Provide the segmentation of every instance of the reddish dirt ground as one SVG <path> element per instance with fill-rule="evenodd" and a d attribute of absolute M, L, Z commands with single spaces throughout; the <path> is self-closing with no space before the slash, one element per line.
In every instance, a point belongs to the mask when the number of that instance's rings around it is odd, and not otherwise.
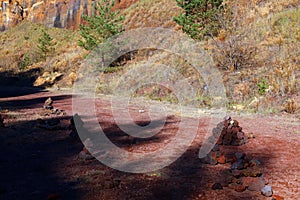
<path fill-rule="evenodd" d="M 72 95 L 68 92 L 52 92 L 35 90 L 23 88 L 0 88 L 0 100 L 1 114 L 4 118 L 5 127 L 0 129 L 0 199 L 87 199 L 91 200 L 104 199 L 228 199 L 273 199 L 269 197 L 265 197 L 258 193 L 248 191 L 236 192 L 226 187 L 222 190 L 211 190 L 212 185 L 219 179 L 221 169 L 229 168 L 229 164 L 215 166 L 202 164 L 198 157 L 198 152 L 206 133 L 205 128 L 210 120 L 206 118 L 200 119 L 201 123 L 194 141 L 187 151 L 171 165 L 154 173 L 138 174 L 132 174 L 118 171 L 110 168 L 95 160 L 84 161 L 77 157 L 83 147 L 81 143 L 69 137 L 70 130 L 67 129 L 72 113 Z M 238 120 L 245 133 L 253 133 L 255 137 L 242 146 L 231 148 L 230 151 L 241 151 L 261 162 L 264 177 L 272 187 L 275 194 L 291 200 L 300 199 L 300 150 L 300 123 L 298 117 L 284 114 L 275 116 L 255 115 L 246 115 L 240 116 L 232 114 L 232 117 Z M 98 118 L 101 125 L 105 127 L 107 136 L 124 149 L 142 152 L 164 146 L 176 132 L 181 118 L 177 116 L 169 116 L 163 129 L 154 140 L 142 140 L 132 144 L 118 128 L 113 119 L 109 101 L 104 98 L 97 98 Z M 40 116 L 44 102 L 50 96 L 54 101 L 54 107 L 65 110 L 66 116 L 50 116 L 46 118 L 60 118 L 60 128 L 56 130 L 48 130 L 36 127 L 36 121 Z M 147 123 L 148 117 L 143 117 L 137 112 L 133 117 L 138 119 L 142 123 Z"/>

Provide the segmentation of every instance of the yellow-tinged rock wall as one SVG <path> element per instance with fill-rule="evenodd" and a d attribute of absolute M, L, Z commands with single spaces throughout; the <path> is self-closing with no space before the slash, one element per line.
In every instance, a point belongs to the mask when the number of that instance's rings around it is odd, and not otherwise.
<path fill-rule="evenodd" d="M 44 24 L 48 27 L 53 27 L 73 29 L 77 29 L 80 23 L 82 14 L 91 15 L 92 10 L 92 6 L 95 2 L 95 0 L 0 0 L 0 31 L 3 31 L 12 27 L 24 20 L 28 20 L 36 23 L 40 23 Z M 128 6 L 136 0 L 116 0 L 116 8 Z"/>

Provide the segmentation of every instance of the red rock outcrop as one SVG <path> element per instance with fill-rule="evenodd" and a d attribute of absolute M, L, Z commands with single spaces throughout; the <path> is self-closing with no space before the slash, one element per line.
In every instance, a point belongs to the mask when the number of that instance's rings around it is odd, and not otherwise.
<path fill-rule="evenodd" d="M 48 27 L 52 27 L 73 29 L 77 29 L 80 23 L 82 14 L 89 15 L 93 12 L 93 6 L 96 0 L 29 0 L 0 0 L 0 31 L 3 31 L 12 27 L 24 20 L 28 20 L 36 23 L 40 23 L 44 24 Z M 121 9 L 125 8 L 129 6 L 137 0 L 117 0 L 115 6 L 116 9 Z"/>

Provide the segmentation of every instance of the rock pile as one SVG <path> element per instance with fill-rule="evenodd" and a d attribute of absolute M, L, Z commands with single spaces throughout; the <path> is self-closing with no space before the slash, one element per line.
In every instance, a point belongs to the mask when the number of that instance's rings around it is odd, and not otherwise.
<path fill-rule="evenodd" d="M 52 110 L 53 108 L 53 100 L 49 97 L 44 103 L 44 104 L 43 108 L 47 110 Z"/>
<path fill-rule="evenodd" d="M 201 159 L 202 163 L 214 165 L 218 164 L 223 164 L 227 163 L 230 164 L 230 167 L 220 172 L 220 176 L 218 181 L 212 187 L 213 190 L 219 190 L 224 188 L 222 187 L 228 187 L 238 192 L 242 192 L 246 190 L 260 192 L 265 196 L 270 197 L 273 193 L 271 186 L 267 186 L 267 181 L 263 178 L 261 164 L 258 159 L 251 158 L 244 153 L 239 151 L 232 153 L 226 153 L 225 146 L 235 146 L 242 145 L 246 143 L 246 139 L 245 134 L 240 126 L 238 120 L 232 120 L 230 116 L 226 116 L 223 122 L 219 123 L 216 128 L 213 129 L 213 138 L 217 139 L 217 142 L 207 156 Z M 208 139 L 212 141 L 212 139 Z"/>
<path fill-rule="evenodd" d="M 60 115 L 65 115 L 66 113 L 64 111 L 57 108 L 53 107 L 53 101 L 50 97 L 44 102 L 43 109 L 40 115 L 45 116 L 49 116 L 54 114 L 55 115 L 62 116 Z"/>
<path fill-rule="evenodd" d="M 267 185 L 267 181 L 263 178 L 261 164 L 257 159 L 252 159 L 248 157 L 242 152 L 237 152 L 233 155 L 225 155 L 225 161 L 231 163 L 230 168 L 225 170 L 221 171 L 220 176 L 218 182 L 213 185 L 212 189 L 215 189 L 217 185 L 220 188 L 219 184 L 223 187 L 228 187 L 238 192 L 242 192 L 246 190 L 252 191 L 259 192 L 266 196 L 272 196 L 272 187 Z"/>
<path fill-rule="evenodd" d="M 202 158 L 201 161 L 202 163 L 207 164 L 215 165 L 219 163 L 222 164 L 224 164 L 230 161 L 230 159 L 226 158 L 224 154 L 220 149 L 219 145 L 216 144 L 212 150 L 208 153 L 206 157 Z"/>
<path fill-rule="evenodd" d="M 239 122 L 236 120 L 232 120 L 230 116 L 226 116 L 223 123 L 221 123 L 222 131 L 221 129 L 221 134 L 217 143 L 217 144 L 222 145 L 230 145 L 237 146 L 242 145 L 246 143 L 246 140 L 244 132 L 242 131 L 242 127 L 239 126 Z"/>
<path fill-rule="evenodd" d="M 267 181 L 263 178 L 259 160 L 247 158 L 244 153 L 238 152 L 236 152 L 234 158 L 235 161 L 231 164 L 230 168 L 225 170 L 221 171 L 220 176 L 218 182 L 218 184 L 222 185 L 222 187 L 228 187 L 238 192 L 241 192 L 247 189 L 251 191 L 261 191 L 267 183 Z"/>
<path fill-rule="evenodd" d="M 217 143 L 207 156 L 201 159 L 202 162 L 206 164 L 210 164 L 214 165 L 219 163 L 222 164 L 229 163 L 233 161 L 233 156 L 231 155 L 226 155 L 221 151 L 219 146 L 223 145 L 226 146 L 232 145 L 233 146 L 238 146 L 242 145 L 246 143 L 246 139 L 245 134 L 242 130 L 242 127 L 239 126 L 239 122 L 236 120 L 232 120 L 230 116 L 225 116 L 224 121 L 219 123 L 213 130 L 213 135 L 208 139 L 207 143 L 209 143 L 213 146 L 212 142 L 217 140 Z"/>

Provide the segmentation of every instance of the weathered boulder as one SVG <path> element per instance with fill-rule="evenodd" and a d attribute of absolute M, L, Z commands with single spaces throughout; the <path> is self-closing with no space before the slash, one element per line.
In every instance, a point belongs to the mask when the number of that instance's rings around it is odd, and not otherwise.
<path fill-rule="evenodd" d="M 43 75 L 37 78 L 34 83 L 34 86 L 39 87 L 47 87 L 52 86 L 59 80 L 63 77 L 63 74 L 58 72 L 51 73 L 47 72 L 46 72 L 44 73 L 43 74 Z"/>

